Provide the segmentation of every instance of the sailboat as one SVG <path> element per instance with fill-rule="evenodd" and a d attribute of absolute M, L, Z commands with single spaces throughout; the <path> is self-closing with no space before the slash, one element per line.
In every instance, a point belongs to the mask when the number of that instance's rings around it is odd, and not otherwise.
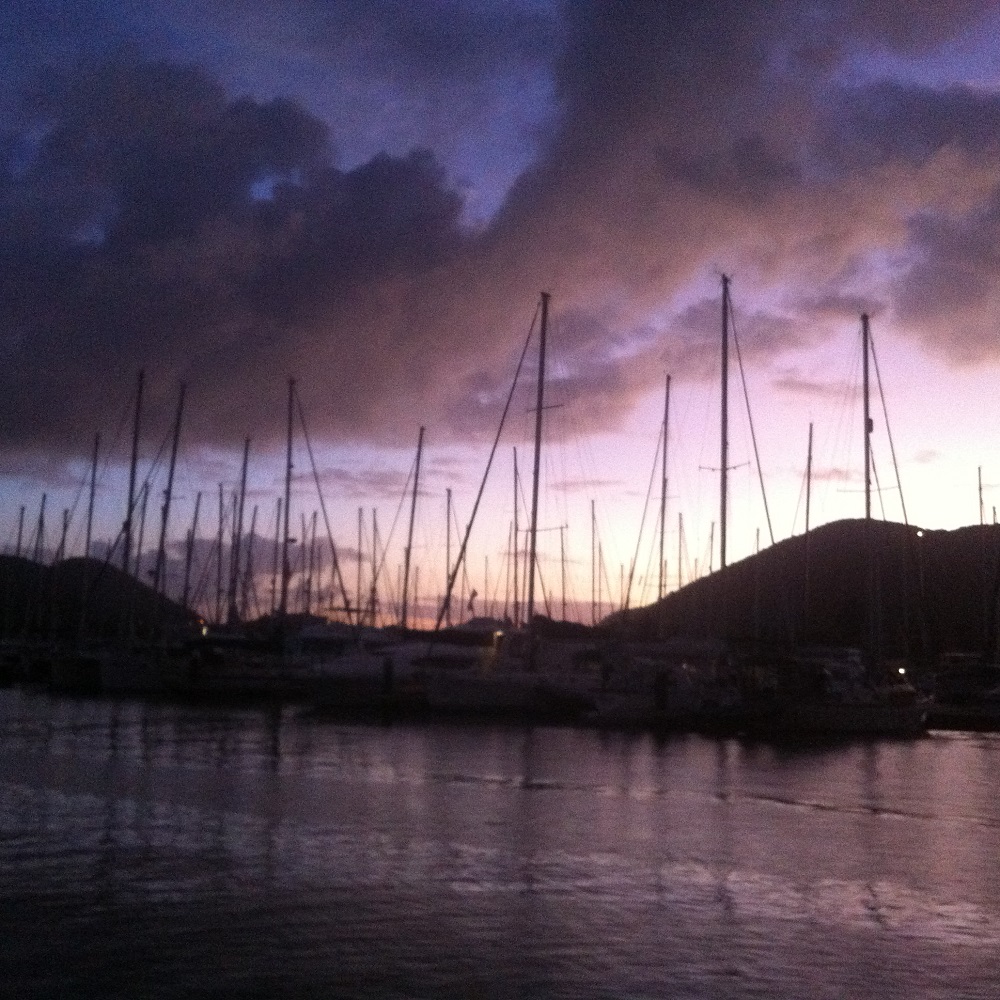
<path fill-rule="evenodd" d="M 728 730 L 741 728 L 747 709 L 739 662 L 725 639 L 703 640 L 677 639 L 624 645 L 604 665 L 599 693 L 589 720 L 595 725 L 622 728 L 648 728 L 670 730 Z M 720 573 L 727 567 L 727 542 L 729 454 L 728 369 L 731 332 L 730 277 L 721 275 L 721 327 L 720 526 L 719 537 Z M 663 542 L 666 496 L 666 459 L 670 386 L 668 375 L 664 405 L 662 482 L 660 516 L 660 596 L 663 596 Z"/>
<path fill-rule="evenodd" d="M 763 731 L 771 735 L 806 738 L 839 737 L 910 737 L 925 732 L 932 700 L 918 692 L 909 681 L 905 665 L 884 663 L 876 650 L 878 588 L 875 583 L 875 556 L 871 525 L 871 476 L 872 470 L 869 360 L 871 356 L 870 319 L 866 313 L 861 316 L 863 363 L 865 536 L 867 637 L 865 650 L 846 648 L 808 648 L 795 650 L 779 667 L 775 706 L 761 718 Z"/>
<path fill-rule="evenodd" d="M 538 718 L 573 719 L 592 706 L 591 692 L 596 691 L 599 669 L 593 656 L 588 655 L 587 643 L 556 640 L 543 635 L 535 611 L 539 493 L 550 294 L 543 292 L 536 318 L 540 317 L 534 436 L 534 453 L 528 557 L 525 573 L 525 612 L 523 628 L 491 628 L 483 643 L 454 641 L 462 627 L 438 632 L 416 662 L 424 666 L 421 675 L 428 709 L 432 712 L 514 716 L 521 719 Z M 438 630 L 446 617 L 455 580 L 460 570 L 475 513 L 474 507 L 462 546 L 450 573 L 446 595 L 438 619 Z"/>

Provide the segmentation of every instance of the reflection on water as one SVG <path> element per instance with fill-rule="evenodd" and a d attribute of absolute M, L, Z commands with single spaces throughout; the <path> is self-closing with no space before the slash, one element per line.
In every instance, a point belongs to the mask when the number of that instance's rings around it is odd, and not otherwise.
<path fill-rule="evenodd" d="M 994 791 L 1000 739 L 937 733 L 916 742 L 859 744 L 808 752 L 693 736 L 672 740 L 564 729 L 442 725 L 351 726 L 295 714 L 71 700 L 0 691 L 0 933 L 0 975 L 16 997 L 391 996 L 994 997 L 993 965 L 1000 943 L 1000 804 Z"/>

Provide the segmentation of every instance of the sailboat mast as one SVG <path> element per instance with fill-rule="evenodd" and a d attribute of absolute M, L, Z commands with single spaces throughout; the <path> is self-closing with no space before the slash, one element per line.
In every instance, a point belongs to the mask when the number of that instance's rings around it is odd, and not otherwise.
<path fill-rule="evenodd" d="M 721 436 L 720 485 L 720 569 L 726 569 L 727 531 L 728 452 L 728 384 L 729 300 L 729 277 L 722 274 L 722 340 L 721 363 Z"/>
<path fill-rule="evenodd" d="M 89 559 L 92 535 L 93 515 L 95 502 L 97 471 L 101 436 L 99 430 L 95 435 L 93 454 L 87 518 L 85 540 L 84 557 Z"/>
<path fill-rule="evenodd" d="M 255 607 L 258 604 L 254 582 L 255 576 L 254 553 L 254 543 L 259 506 L 255 503 L 252 513 L 249 534 L 249 541 L 246 548 L 246 557 L 240 587 L 240 603 L 239 614 L 241 619 L 246 619 L 249 615 L 249 607 L 250 595 L 252 591 Z M 259 613 L 259 606 L 256 611 Z"/>
<path fill-rule="evenodd" d="M 370 600 L 369 604 L 370 612 L 370 623 L 372 628 L 376 627 L 377 610 L 377 583 L 379 566 L 378 559 L 378 545 L 379 539 L 377 523 L 377 509 L 372 507 L 372 543 L 371 566 Z"/>
<path fill-rule="evenodd" d="M 280 545 L 282 518 L 282 498 L 278 497 L 276 501 L 276 516 L 274 534 L 274 541 L 272 567 L 270 613 L 274 614 L 277 608 L 278 588 L 278 577 L 280 554 Z"/>
<path fill-rule="evenodd" d="M 167 484 L 164 497 L 164 504 L 162 510 L 161 528 L 154 574 L 153 588 L 158 593 L 162 592 L 161 588 L 165 588 L 165 549 L 173 486 L 182 417 L 184 405 L 186 386 L 181 383 L 178 404 L 174 426 Z"/>
<path fill-rule="evenodd" d="M 227 618 L 229 624 L 234 624 L 239 620 L 238 591 L 240 575 L 244 509 L 250 438 L 246 437 L 245 441 L 241 473 L 240 487 L 231 550 L 231 558 Z"/>
<path fill-rule="evenodd" d="M 20 558 L 22 546 L 24 522 L 26 509 L 25 505 L 21 505 L 19 515 L 17 536 L 15 552 L 15 557 Z"/>
<path fill-rule="evenodd" d="M 812 464 L 813 450 L 813 423 L 810 421 L 808 435 L 807 465 L 806 486 L 805 513 L 805 532 L 808 536 L 810 525 L 811 489 Z"/>
<path fill-rule="evenodd" d="M 33 561 L 37 563 L 41 562 L 44 550 L 45 520 L 45 511 L 47 499 L 47 494 L 43 492 L 40 505 L 36 532 L 33 556 Z"/>
<path fill-rule="evenodd" d="M 142 560 L 142 554 L 149 489 L 149 481 L 147 480 L 142 486 L 140 493 L 140 524 L 134 569 L 134 575 L 137 579 L 141 579 L 140 568 Z"/>
<path fill-rule="evenodd" d="M 515 628 L 520 625 L 520 592 L 519 569 L 519 520 L 518 516 L 519 500 L 517 453 L 516 446 L 513 450 L 513 476 L 514 498 L 513 535 L 513 620 Z"/>
<path fill-rule="evenodd" d="M 64 508 L 62 532 L 54 563 L 57 563 L 65 559 L 65 555 L 66 539 L 68 534 L 69 522 L 69 508 Z"/>
<path fill-rule="evenodd" d="M 678 531 L 677 576 L 677 589 L 680 590 L 683 585 L 682 575 L 683 557 L 683 513 L 678 511 Z"/>
<path fill-rule="evenodd" d="M 283 518 L 281 569 L 281 582 L 278 612 L 283 618 L 287 612 L 289 580 L 291 575 L 288 556 L 290 516 L 290 498 L 292 467 L 293 421 L 294 394 L 295 382 L 294 378 L 290 378 L 288 384 L 288 410 L 285 490 Z"/>
<path fill-rule="evenodd" d="M 185 567 L 182 597 L 182 607 L 188 608 L 190 580 L 193 557 L 202 494 L 199 490 L 196 495 L 192 524 L 188 537 L 185 558 Z"/>
<path fill-rule="evenodd" d="M 666 573 L 665 552 L 665 533 L 667 502 L 667 472 L 669 417 L 669 410 L 671 375 L 667 374 L 666 383 L 663 431 L 662 471 L 661 482 L 660 527 L 659 552 L 659 569 L 658 598 L 662 599 L 665 592 Z"/>
<path fill-rule="evenodd" d="M 451 532 L 450 528 L 451 520 L 451 514 L 452 492 L 451 488 L 446 488 L 446 589 L 446 594 L 451 572 Z M 451 609 L 449 600 L 446 606 L 446 622 L 447 626 L 451 627 Z"/>
<path fill-rule="evenodd" d="M 419 431 L 417 453 L 415 465 L 414 483 L 412 493 L 410 517 L 407 546 L 405 552 L 402 591 L 401 626 L 405 630 L 407 626 L 408 600 L 408 588 L 416 505 L 418 490 L 420 467 L 425 428 L 421 426 Z"/>
<path fill-rule="evenodd" d="M 534 588 L 536 572 L 538 503 L 544 394 L 545 362 L 549 298 L 549 293 L 543 292 L 541 296 L 542 300 L 535 422 L 534 454 L 530 532 L 530 546 L 527 573 L 527 591 L 526 624 L 531 627 L 534 609 Z"/>
<path fill-rule="evenodd" d="M 560 539 L 561 584 L 562 621 L 567 621 L 566 608 L 566 567 L 565 544 L 565 533 L 566 525 L 559 525 Z"/>
<path fill-rule="evenodd" d="M 869 318 L 868 314 L 862 314 L 863 379 L 864 433 L 865 491 L 865 519 L 870 521 L 871 515 L 871 446 L 870 437 L 873 427 L 870 415 L 869 382 L 869 365 L 870 341 Z"/>
<path fill-rule="evenodd" d="M 225 510 L 224 488 L 222 483 L 218 483 L 218 510 L 219 514 L 216 553 L 216 590 L 215 613 L 214 618 L 217 625 L 222 623 L 222 609 L 223 589 L 222 580 Z"/>
<path fill-rule="evenodd" d="M 135 498 L 136 473 L 137 469 L 142 396 L 144 380 L 144 371 L 140 370 L 138 377 L 138 384 L 134 416 L 133 435 L 126 517 L 123 530 L 123 549 L 122 568 L 127 575 L 130 571 L 132 540 L 132 523 Z"/>
<path fill-rule="evenodd" d="M 590 500 L 590 625 L 597 625 L 597 515 L 594 509 L 594 501 Z"/>
<path fill-rule="evenodd" d="M 312 611 L 314 596 L 314 575 L 316 564 L 316 545 L 317 533 L 318 513 L 315 509 L 312 514 L 311 527 L 311 538 L 308 555 L 305 609 L 307 616 Z M 345 612 L 349 615 L 351 609 L 347 606 L 349 602 L 345 600 Z"/>
<path fill-rule="evenodd" d="M 95 435 L 92 464 L 84 548 L 84 559 L 89 561 L 92 536 L 93 516 L 96 494 L 96 484 L 101 435 L 98 430 Z M 81 602 L 80 627 L 79 633 L 82 640 L 85 632 L 87 607 L 91 573 L 91 567 L 85 562 Z M 24 507 L 21 511 L 23 516 Z"/>
<path fill-rule="evenodd" d="M 356 589 L 357 610 L 359 626 L 362 622 L 362 610 L 363 606 L 362 587 L 362 577 L 363 555 L 362 549 L 363 541 L 363 507 L 359 505 L 358 512 L 358 531 Z"/>
<path fill-rule="evenodd" d="M 809 423 L 806 480 L 804 562 L 804 599 L 808 617 L 810 574 L 810 536 L 811 485 L 813 450 L 813 423 Z"/>

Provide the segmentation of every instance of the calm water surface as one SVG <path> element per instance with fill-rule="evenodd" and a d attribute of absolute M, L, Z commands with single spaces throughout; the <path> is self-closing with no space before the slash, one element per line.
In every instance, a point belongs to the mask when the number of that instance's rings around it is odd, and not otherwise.
<path fill-rule="evenodd" d="M 670 740 L 568 729 L 416 724 L 385 727 L 336 723 L 289 710 L 274 713 L 63 699 L 2 690 L 0 704 L 0 994 L 13 997 L 803 997 L 956 998 L 1000 996 L 1000 737 L 936 733 L 916 742 L 860 744 L 810 751 L 693 737 Z"/>

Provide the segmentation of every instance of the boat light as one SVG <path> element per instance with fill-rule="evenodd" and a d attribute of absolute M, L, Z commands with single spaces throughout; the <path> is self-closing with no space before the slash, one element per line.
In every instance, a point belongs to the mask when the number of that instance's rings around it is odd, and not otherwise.
<path fill-rule="evenodd" d="M 898 671 L 899 675 L 903 675 L 906 673 L 905 668 L 899 666 Z"/>

